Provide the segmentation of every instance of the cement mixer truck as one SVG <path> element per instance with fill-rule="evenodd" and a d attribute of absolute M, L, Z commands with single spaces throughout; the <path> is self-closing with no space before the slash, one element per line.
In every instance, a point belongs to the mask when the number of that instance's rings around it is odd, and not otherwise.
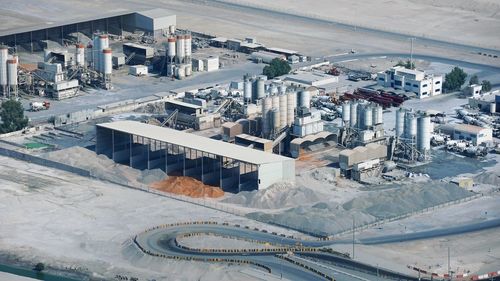
<path fill-rule="evenodd" d="M 46 110 L 50 108 L 50 103 L 46 101 L 42 102 L 31 102 L 30 105 L 30 111 L 32 111 L 34 112 L 42 110 Z"/>

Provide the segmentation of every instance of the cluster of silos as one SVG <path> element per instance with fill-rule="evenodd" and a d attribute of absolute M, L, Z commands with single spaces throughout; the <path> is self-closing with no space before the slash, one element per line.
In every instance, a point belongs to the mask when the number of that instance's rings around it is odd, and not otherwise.
<path fill-rule="evenodd" d="M 167 76 L 174 76 L 180 79 L 192 75 L 192 64 L 191 60 L 192 54 L 192 38 L 191 34 L 187 33 L 178 34 L 170 36 L 167 40 L 166 56 L 167 62 Z"/>
<path fill-rule="evenodd" d="M 18 57 L 14 55 L 13 57 L 8 54 L 8 48 L 4 46 L 0 46 L 0 85 L 3 96 L 12 95 L 17 95 L 18 83 Z"/>
<path fill-rule="evenodd" d="M 296 108 L 297 108 L 297 93 L 293 90 L 287 90 L 286 86 L 282 85 L 279 86 L 271 84 L 268 89 L 268 96 L 261 99 L 262 111 L 262 133 L 264 137 L 268 137 L 277 132 L 286 126 L 291 126 L 294 121 Z"/>
<path fill-rule="evenodd" d="M 383 108 L 379 105 L 367 102 L 349 101 L 342 104 L 342 119 L 344 126 L 363 130 L 367 130 L 372 129 L 373 126 L 383 124 Z"/>
<path fill-rule="evenodd" d="M 430 116 L 425 113 L 417 113 L 411 110 L 406 110 L 401 108 L 396 111 L 395 136 L 402 141 L 407 143 L 411 145 L 415 145 L 417 150 L 421 153 L 425 155 L 429 154 L 430 148 L 431 135 L 433 130 L 431 124 Z"/>

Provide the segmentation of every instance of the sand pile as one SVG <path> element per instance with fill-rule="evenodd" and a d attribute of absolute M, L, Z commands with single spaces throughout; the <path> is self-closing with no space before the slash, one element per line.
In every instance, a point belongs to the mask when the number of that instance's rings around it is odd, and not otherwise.
<path fill-rule="evenodd" d="M 204 184 L 200 181 L 193 178 L 187 177 L 181 177 L 171 176 L 164 180 L 155 182 L 150 184 L 150 187 L 158 190 L 181 195 L 184 195 L 195 198 L 207 197 L 212 198 L 218 198 L 223 196 L 224 192 L 221 188 L 207 185 Z"/>
<path fill-rule="evenodd" d="M 331 202 L 321 202 L 311 206 L 302 206 L 286 210 L 279 213 L 273 213 L 255 212 L 247 215 L 249 218 L 268 223 L 273 223 L 285 225 L 291 228 L 312 232 L 323 235 L 336 233 L 352 228 L 352 218 L 354 217 L 356 225 L 360 225 L 376 221 L 378 219 L 386 217 L 391 217 L 426 208 L 432 206 L 466 197 L 472 194 L 466 190 L 458 187 L 456 185 L 437 181 L 430 183 L 417 183 L 389 188 L 384 190 L 379 190 L 365 193 L 343 204 Z"/>
<path fill-rule="evenodd" d="M 286 182 L 272 184 L 269 188 L 261 190 L 248 192 L 246 191 L 236 194 L 222 201 L 222 202 L 236 204 L 251 208 L 268 209 L 276 209 L 296 206 L 320 201 L 320 196 L 312 190 L 305 187 L 296 187 L 294 184 Z"/>
<path fill-rule="evenodd" d="M 45 157 L 50 160 L 66 164 L 86 170 L 90 171 L 92 176 L 102 179 L 121 184 L 135 186 L 144 186 L 156 181 L 159 181 L 167 177 L 166 173 L 159 169 L 142 171 L 123 165 L 117 164 L 112 160 L 103 155 L 96 155 L 95 152 L 79 146 L 73 147 L 61 150 L 55 151 L 45 154 Z"/>
<path fill-rule="evenodd" d="M 366 213 L 379 218 L 395 216 L 448 202 L 467 197 L 472 195 L 470 192 L 453 184 L 436 181 L 429 183 L 416 183 L 382 191 L 367 193 L 344 204 L 343 208 L 347 210 L 361 210 Z"/>
<path fill-rule="evenodd" d="M 478 175 L 473 178 L 475 183 L 487 184 L 492 185 L 499 187 L 500 187 L 500 171 L 496 171 L 498 172 L 485 172 Z"/>

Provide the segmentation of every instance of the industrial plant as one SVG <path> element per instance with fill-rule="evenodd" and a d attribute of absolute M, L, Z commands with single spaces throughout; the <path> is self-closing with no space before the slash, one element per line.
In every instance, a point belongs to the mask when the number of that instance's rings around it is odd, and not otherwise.
<path fill-rule="evenodd" d="M 490 15 L 500 10 L 495 3 L 420 3 L 405 0 L 388 3 L 353 3 L 319 0 L 313 5 L 283 0 L 267 1 L 106 1 L 44 0 L 37 4 L 21 0 L 0 6 L 0 58 L 0 260 L 0 280 L 37 277 L 60 280 L 374 280 L 439 280 L 444 281 L 499 280 L 500 228 L 500 67 L 498 41 L 490 36 L 474 42 L 457 34 L 480 38 L 485 30 L 497 30 L 500 21 Z M 422 28 L 414 22 L 433 23 L 433 28 Z"/>

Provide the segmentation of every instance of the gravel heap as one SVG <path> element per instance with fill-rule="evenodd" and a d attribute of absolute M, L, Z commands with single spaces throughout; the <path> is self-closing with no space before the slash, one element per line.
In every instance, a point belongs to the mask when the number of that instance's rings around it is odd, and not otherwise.
<path fill-rule="evenodd" d="M 267 188 L 262 190 L 247 192 L 248 191 L 241 192 L 223 200 L 222 202 L 226 203 L 237 204 L 245 207 L 263 209 L 277 209 L 291 207 L 320 201 L 320 196 L 312 190 L 305 187 L 297 187 L 292 183 L 284 182 L 274 184 Z"/>

